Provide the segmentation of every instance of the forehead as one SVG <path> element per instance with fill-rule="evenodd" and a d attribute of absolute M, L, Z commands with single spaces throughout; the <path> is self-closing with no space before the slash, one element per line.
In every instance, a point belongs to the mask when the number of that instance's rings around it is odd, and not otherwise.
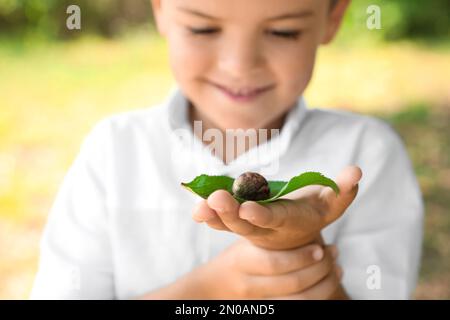
<path fill-rule="evenodd" d="M 260 21 L 273 20 L 276 18 L 285 16 L 296 15 L 300 18 L 310 17 L 319 12 L 329 0 L 166 0 L 175 11 L 189 13 L 193 15 L 202 16 L 194 13 L 203 13 L 211 17 L 224 22 L 231 21 Z"/>

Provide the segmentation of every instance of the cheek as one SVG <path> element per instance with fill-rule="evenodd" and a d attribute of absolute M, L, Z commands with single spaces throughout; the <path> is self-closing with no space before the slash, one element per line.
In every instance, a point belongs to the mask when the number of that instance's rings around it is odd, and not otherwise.
<path fill-rule="evenodd" d="M 201 77 L 210 67 L 212 59 L 211 51 L 205 49 L 195 44 L 195 41 L 190 41 L 183 38 L 174 39 L 169 43 L 170 47 L 170 64 L 175 77 L 180 82 L 195 78 Z"/>
<path fill-rule="evenodd" d="M 277 62 L 278 77 L 284 83 L 287 90 L 292 90 L 298 93 L 303 91 L 311 78 L 315 61 L 316 51 L 315 46 L 304 46 L 297 48 L 292 48 L 292 50 L 284 50 L 276 60 Z"/>

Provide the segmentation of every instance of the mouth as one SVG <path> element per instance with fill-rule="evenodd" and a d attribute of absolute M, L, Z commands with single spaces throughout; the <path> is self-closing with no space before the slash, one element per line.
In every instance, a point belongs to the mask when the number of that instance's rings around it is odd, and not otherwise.
<path fill-rule="evenodd" d="M 250 87 L 232 88 L 212 82 L 210 83 L 224 94 L 229 98 L 230 98 L 234 101 L 243 102 L 248 102 L 254 100 L 273 88 L 275 85 L 269 85 L 257 87 Z"/>

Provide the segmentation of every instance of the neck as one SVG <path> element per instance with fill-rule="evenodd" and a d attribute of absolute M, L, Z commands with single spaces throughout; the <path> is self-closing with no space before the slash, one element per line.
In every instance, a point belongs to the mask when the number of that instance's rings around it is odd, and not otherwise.
<path fill-rule="evenodd" d="M 250 149 L 268 141 L 272 138 L 272 129 L 277 129 L 281 131 L 287 115 L 287 112 L 273 120 L 262 126 L 257 128 L 252 128 L 257 130 L 262 129 L 267 129 L 267 139 L 261 139 L 257 133 L 255 142 L 249 142 L 250 138 L 245 138 L 246 140 L 243 148 L 238 148 L 237 143 L 229 143 L 228 139 L 226 139 L 227 135 L 226 128 L 220 126 L 215 123 L 205 115 L 198 110 L 190 101 L 189 103 L 188 114 L 191 127 L 194 128 L 194 121 L 201 121 L 202 125 L 202 129 L 200 133 L 193 130 L 197 137 L 204 145 L 208 145 L 212 143 L 219 147 L 214 148 L 214 155 L 221 159 L 223 163 L 227 164 L 235 159 L 240 155 L 246 152 Z M 222 141 L 217 141 L 211 142 L 211 140 L 207 140 L 205 141 L 203 133 L 210 129 L 220 130 Z M 229 150 L 233 148 L 235 150 Z"/>

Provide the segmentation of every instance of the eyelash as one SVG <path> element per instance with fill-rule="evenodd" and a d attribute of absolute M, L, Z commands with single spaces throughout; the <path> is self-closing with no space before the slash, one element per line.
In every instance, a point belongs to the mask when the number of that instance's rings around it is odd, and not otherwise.
<path fill-rule="evenodd" d="M 274 30 L 272 31 L 267 31 L 268 34 L 271 35 L 278 37 L 287 39 L 294 40 L 298 39 L 301 34 L 301 32 L 296 30 L 290 31 L 291 30 L 281 31 Z M 219 30 L 218 29 L 210 28 L 199 29 L 195 28 L 188 28 L 190 32 L 194 35 L 210 35 L 218 32 Z"/>
<path fill-rule="evenodd" d="M 217 29 L 209 28 L 200 29 L 192 28 L 188 28 L 191 33 L 195 35 L 203 35 L 216 33 L 218 31 Z"/>
<path fill-rule="evenodd" d="M 273 30 L 275 31 L 269 31 L 268 33 L 272 35 L 288 39 L 292 39 L 294 40 L 298 39 L 301 34 L 301 32 L 299 31 L 277 31 Z"/>

